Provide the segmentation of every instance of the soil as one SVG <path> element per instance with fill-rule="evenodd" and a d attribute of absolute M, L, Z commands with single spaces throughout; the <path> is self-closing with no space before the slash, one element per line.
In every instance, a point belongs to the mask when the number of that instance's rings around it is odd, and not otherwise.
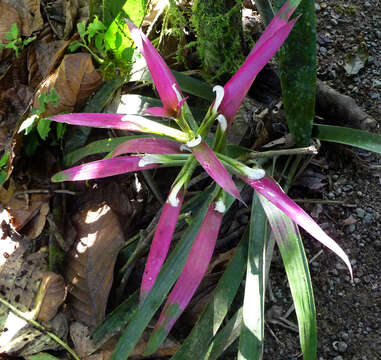
<path fill-rule="evenodd" d="M 315 180 L 309 183 L 304 180 L 304 186 L 297 185 L 290 194 L 297 198 L 323 198 L 321 204 L 311 203 L 303 204 L 304 208 L 310 211 L 319 223 L 344 249 L 350 257 L 354 272 L 354 284 L 350 282 L 349 274 L 342 263 L 329 250 L 321 248 L 316 241 L 304 234 L 307 255 L 310 259 L 319 254 L 310 267 L 316 302 L 318 333 L 318 360 L 366 360 L 381 359 L 381 274 L 380 265 L 381 243 L 381 209 L 380 174 L 381 156 L 343 146 L 325 144 L 315 162 L 309 166 L 308 170 Z M 379 0 L 361 1 L 352 0 L 347 2 L 331 1 L 316 1 L 318 32 L 318 77 L 335 89 L 354 98 L 361 107 L 378 121 L 375 131 L 380 132 L 381 98 L 381 13 Z M 265 352 L 264 359 L 281 360 L 301 358 L 297 333 L 273 322 L 273 313 L 284 316 L 292 303 L 281 262 L 275 258 L 271 275 L 271 287 L 274 297 L 266 303 L 268 313 L 265 340 Z M 349 75 L 344 68 L 349 56 L 360 52 L 364 48 L 370 55 L 357 74 Z M 293 312 L 287 319 L 296 324 L 296 318 Z M 327 201 L 338 201 L 337 205 L 329 205 Z M 317 184 L 317 177 L 327 184 Z M 302 179 L 296 183 L 303 183 Z"/>

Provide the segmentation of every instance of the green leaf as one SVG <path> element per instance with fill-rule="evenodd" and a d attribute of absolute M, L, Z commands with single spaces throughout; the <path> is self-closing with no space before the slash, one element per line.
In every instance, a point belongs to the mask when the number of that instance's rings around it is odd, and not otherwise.
<path fill-rule="evenodd" d="M 106 316 L 105 320 L 96 328 L 92 334 L 92 338 L 97 344 L 107 338 L 109 338 L 120 332 L 125 328 L 127 324 L 131 319 L 138 307 L 139 303 L 139 295 L 138 291 L 136 291 L 119 305 L 119 306 Z"/>
<path fill-rule="evenodd" d="M 241 307 L 233 316 L 222 329 L 218 332 L 210 346 L 208 354 L 205 359 L 210 360 L 217 360 L 223 353 L 240 335 L 241 329 L 243 323 L 242 312 L 243 308 Z"/>
<path fill-rule="evenodd" d="M 47 94 L 45 99 L 45 103 L 51 103 L 55 106 L 57 106 L 59 101 L 60 97 L 58 93 L 55 89 L 56 88 L 51 88 L 49 92 Z"/>
<path fill-rule="evenodd" d="M 123 58 L 122 55 L 125 49 L 134 47 L 129 34 L 128 28 L 123 19 L 128 18 L 137 25 L 139 26 L 144 18 L 147 4 L 147 0 L 124 1 L 116 0 L 104 0 L 104 18 L 105 24 L 108 28 L 105 34 L 106 47 L 113 51 L 116 58 L 129 62 L 133 58 Z M 120 44 L 116 36 L 118 32 L 122 40 Z"/>
<path fill-rule="evenodd" d="M 88 26 L 87 30 L 88 38 L 88 42 L 90 43 L 92 38 L 98 33 L 102 32 L 107 29 L 106 28 L 103 23 L 99 20 L 97 16 L 95 16 L 94 20 Z"/>
<path fill-rule="evenodd" d="M 36 39 L 36 36 L 33 36 L 28 38 L 24 40 L 23 41 L 23 46 L 26 46 L 32 42 Z"/>
<path fill-rule="evenodd" d="M 74 52 L 80 47 L 84 45 L 78 41 L 75 41 L 69 45 L 68 49 L 70 52 Z"/>
<path fill-rule="evenodd" d="M 17 23 L 13 23 L 11 26 L 10 31 L 6 33 L 6 40 L 10 41 L 15 40 L 18 38 L 18 28 Z"/>
<path fill-rule="evenodd" d="M 118 31 L 115 35 L 115 48 L 118 49 L 122 44 L 122 37 L 120 33 Z"/>
<path fill-rule="evenodd" d="M 192 245 L 210 204 L 220 189 L 217 188 L 203 205 L 201 209 L 197 212 L 192 222 L 185 232 L 182 238 L 173 251 L 161 270 L 153 287 L 145 300 L 136 311 L 127 328 L 119 340 L 111 358 L 113 360 L 122 360 L 127 359 L 130 353 L 137 343 L 143 332 L 171 289 L 180 274 Z"/>
<path fill-rule="evenodd" d="M 98 50 L 103 53 L 106 51 L 104 45 L 104 34 L 97 34 L 95 38 L 95 45 Z"/>
<path fill-rule="evenodd" d="M 187 93 L 200 97 L 209 101 L 213 101 L 215 97 L 214 93 L 211 86 L 203 81 L 197 79 L 193 77 L 183 73 L 175 71 L 172 71 L 182 90 Z"/>
<path fill-rule="evenodd" d="M 303 355 L 305 360 L 316 360 L 317 342 L 316 313 L 312 285 L 307 261 L 301 237 L 297 226 L 279 209 L 261 195 L 258 195 L 271 227 L 274 236 L 280 251 L 285 268 L 293 300 L 298 321 L 300 342 Z"/>
<path fill-rule="evenodd" d="M 26 356 L 26 360 L 58 360 L 60 359 L 56 357 L 44 352 L 40 352 L 40 353 L 32 355 Z"/>
<path fill-rule="evenodd" d="M 15 40 L 10 42 L 6 44 L 5 43 L 5 48 L 13 49 L 15 51 L 16 57 L 18 57 L 19 51 L 19 47 L 17 45 L 17 40 Z"/>
<path fill-rule="evenodd" d="M 241 330 L 239 346 L 238 359 L 244 359 L 257 360 L 262 359 L 263 353 L 264 329 L 264 311 L 265 283 L 266 277 L 265 272 L 266 232 L 266 215 L 261 206 L 257 195 L 255 194 L 253 198 L 251 213 L 250 228 L 250 234 L 248 256 L 245 291 L 243 307 L 243 322 Z"/>
<path fill-rule="evenodd" d="M 93 142 L 85 146 L 71 152 L 65 155 L 64 162 L 66 166 L 70 166 L 87 156 L 96 154 L 112 152 L 117 146 L 123 143 L 128 140 L 139 138 L 152 137 L 152 135 L 139 135 L 135 136 L 128 136 L 113 138 L 109 138 Z"/>
<path fill-rule="evenodd" d="M 0 159 L 0 167 L 3 167 L 7 162 L 10 155 L 10 152 L 5 152 Z"/>
<path fill-rule="evenodd" d="M 86 40 L 84 38 L 87 32 L 86 31 L 86 21 L 84 21 L 82 22 L 77 24 L 77 29 L 81 39 L 84 41 Z"/>
<path fill-rule="evenodd" d="M 381 135 L 360 130 L 344 127 L 328 125 L 315 124 L 313 130 L 313 136 L 323 141 L 334 142 L 357 147 L 370 151 L 381 153 Z"/>
<path fill-rule="evenodd" d="M 56 128 L 57 139 L 59 140 L 63 138 L 64 133 L 66 132 L 66 128 L 65 124 L 61 123 L 57 123 Z"/>
<path fill-rule="evenodd" d="M 8 176 L 8 175 L 7 171 L 6 171 L 2 169 L 0 171 L 0 185 L 1 185 L 7 180 Z"/>
<path fill-rule="evenodd" d="M 207 305 L 200 318 L 195 325 L 191 332 L 175 355 L 170 360 L 186 360 L 203 359 L 208 350 L 209 345 L 211 341 L 221 325 L 230 307 L 237 292 L 245 271 L 245 267 L 247 259 L 247 246 L 249 235 L 248 230 L 244 235 L 230 263 L 218 283 L 214 293 L 212 301 Z"/>
<path fill-rule="evenodd" d="M 46 139 L 49 133 L 51 124 L 51 121 L 46 119 L 40 119 L 40 120 L 37 125 L 37 130 L 41 138 L 44 140 Z"/>
<path fill-rule="evenodd" d="M 315 5 L 314 1 L 306 0 L 302 0 L 295 12 L 295 16 L 301 15 L 284 44 L 279 52 L 279 60 L 282 91 L 282 97 L 288 126 L 298 146 L 302 147 L 310 145 L 312 126 L 315 113 L 316 83 L 317 79 L 316 48 L 316 26 Z M 284 0 L 276 0 L 275 5 L 279 8 L 283 5 Z"/>

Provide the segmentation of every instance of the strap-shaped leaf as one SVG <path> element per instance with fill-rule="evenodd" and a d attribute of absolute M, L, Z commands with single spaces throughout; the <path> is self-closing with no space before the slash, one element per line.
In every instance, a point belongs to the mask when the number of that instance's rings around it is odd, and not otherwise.
<path fill-rule="evenodd" d="M 300 341 L 302 351 L 305 360 L 312 360 L 316 359 L 317 343 L 316 315 L 312 285 L 308 267 L 308 263 L 301 238 L 298 228 L 287 215 L 263 196 L 258 195 L 267 217 L 282 257 L 288 279 L 298 321 Z"/>
<path fill-rule="evenodd" d="M 142 156 L 125 156 L 123 157 L 113 158 L 104 160 L 100 160 L 91 162 L 68 169 L 55 174 L 52 178 L 52 182 L 73 181 L 87 180 L 91 179 L 102 178 L 125 173 L 152 169 L 160 166 L 160 163 L 152 163 L 141 165 Z"/>
<path fill-rule="evenodd" d="M 366 131 L 344 127 L 338 126 L 315 124 L 313 130 L 313 136 L 318 138 L 320 140 L 339 143 L 343 144 L 358 147 L 370 151 L 381 153 L 381 134 L 371 133 Z"/>
<path fill-rule="evenodd" d="M 203 359 L 208 350 L 209 345 L 213 338 L 216 334 L 229 310 L 243 277 L 245 271 L 247 255 L 247 247 L 249 235 L 249 231 L 246 231 L 236 250 L 234 255 L 230 263 L 218 283 L 214 293 L 212 301 L 207 305 L 200 318 L 193 328 L 191 333 L 186 339 L 181 347 L 170 360 L 186 360 Z"/>
<path fill-rule="evenodd" d="M 212 202 L 201 225 L 188 256 L 186 263 L 162 311 L 153 333 L 147 345 L 145 354 L 151 354 L 155 352 L 166 338 L 176 321 L 183 312 L 197 289 L 203 278 L 207 269 L 212 256 L 219 231 L 223 215 L 220 211 L 216 210 L 216 204 Z"/>
<path fill-rule="evenodd" d="M 210 204 L 216 195 L 215 190 L 208 199 L 198 211 L 191 224 L 187 229 L 184 234 L 181 241 L 177 245 L 160 272 L 154 285 L 147 297 L 135 313 L 130 323 L 118 342 L 111 358 L 113 360 L 125 360 L 133 349 L 137 343 L 144 330 L 164 300 L 180 274 L 190 250 Z"/>
<path fill-rule="evenodd" d="M 117 146 L 129 140 L 141 138 L 146 138 L 152 135 L 137 135 L 135 136 L 127 136 L 112 138 L 108 138 L 92 142 L 85 146 L 71 152 L 65 155 L 64 161 L 65 165 L 69 166 L 90 155 L 112 152 Z"/>
<path fill-rule="evenodd" d="M 262 359 L 263 353 L 264 329 L 264 311 L 265 283 L 266 277 L 265 273 L 266 229 L 266 216 L 261 206 L 257 195 L 254 195 L 251 213 L 247 268 L 243 309 L 243 322 L 241 330 L 239 345 L 238 359 L 245 359 L 256 360 Z"/>

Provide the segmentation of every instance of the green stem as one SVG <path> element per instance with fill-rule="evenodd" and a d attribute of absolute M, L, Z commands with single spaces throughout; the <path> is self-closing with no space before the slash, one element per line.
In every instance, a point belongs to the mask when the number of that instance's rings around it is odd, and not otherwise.
<path fill-rule="evenodd" d="M 48 330 L 43 326 L 36 321 L 32 319 L 30 319 L 23 315 L 23 313 L 16 308 L 7 301 L 0 297 L 0 303 L 1 303 L 8 308 L 20 318 L 47 335 L 60 345 L 68 352 L 72 355 L 74 359 L 79 360 L 81 360 L 74 350 L 72 349 L 56 335 Z"/>

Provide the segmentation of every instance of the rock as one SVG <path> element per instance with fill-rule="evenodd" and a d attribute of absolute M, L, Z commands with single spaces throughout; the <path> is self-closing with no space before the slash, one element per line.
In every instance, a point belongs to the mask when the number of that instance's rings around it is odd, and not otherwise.
<path fill-rule="evenodd" d="M 317 12 L 321 10 L 321 8 L 319 4 L 317 3 L 315 3 L 315 9 Z"/>
<path fill-rule="evenodd" d="M 359 218 L 364 218 L 365 215 L 365 211 L 364 210 L 360 208 L 356 208 L 355 211 L 356 213 Z"/>
<path fill-rule="evenodd" d="M 362 222 L 365 224 L 370 224 L 373 220 L 373 216 L 370 214 L 366 214 Z"/>
<path fill-rule="evenodd" d="M 332 18 L 330 19 L 330 23 L 334 26 L 338 25 L 338 21 L 336 19 Z"/>
<path fill-rule="evenodd" d="M 323 57 L 324 56 L 327 54 L 327 49 L 325 47 L 321 46 L 319 50 Z"/>
<path fill-rule="evenodd" d="M 377 38 L 377 39 L 381 39 L 381 31 L 380 30 L 376 30 L 375 34 Z"/>

